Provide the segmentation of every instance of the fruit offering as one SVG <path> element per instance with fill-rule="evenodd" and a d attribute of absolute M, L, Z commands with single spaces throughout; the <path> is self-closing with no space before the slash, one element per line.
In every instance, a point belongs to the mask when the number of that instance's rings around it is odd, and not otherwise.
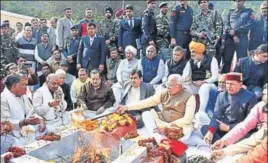
<path fill-rule="evenodd" d="M 165 163 L 172 163 L 170 157 L 171 159 L 172 153 L 169 147 L 163 144 L 157 144 L 155 138 L 146 138 L 148 139 L 143 139 L 138 141 L 138 145 L 141 146 L 146 147 L 147 149 L 148 157 L 156 157 L 161 156 L 163 158 L 164 162 Z"/>
<path fill-rule="evenodd" d="M 108 116 L 103 120 L 101 121 L 101 125 L 104 130 L 108 132 L 111 132 L 118 127 L 129 126 L 131 126 L 134 122 L 133 118 L 130 115 L 126 114 L 121 115 L 116 113 L 112 114 Z"/>
<path fill-rule="evenodd" d="M 80 122 L 75 122 L 74 125 L 75 126 L 78 128 L 83 129 L 87 131 L 91 131 L 97 128 L 98 128 L 99 124 L 100 123 L 96 120 L 84 120 Z"/>
<path fill-rule="evenodd" d="M 41 136 L 40 135 L 39 140 L 52 141 L 56 141 L 54 140 L 59 141 L 61 138 L 61 136 L 54 133 L 49 133 L 46 135 Z"/>
<path fill-rule="evenodd" d="M 124 137 L 124 139 L 128 140 L 126 139 L 132 139 L 137 137 L 140 135 L 136 132 L 138 131 L 130 131 L 132 132 L 128 132 Z"/>
<path fill-rule="evenodd" d="M 164 130 L 165 133 L 164 133 L 167 138 L 172 139 L 178 140 L 179 139 L 183 137 L 184 136 L 183 132 L 183 128 L 179 127 L 175 127 L 177 128 L 165 128 L 165 132 Z"/>
<path fill-rule="evenodd" d="M 12 146 L 14 147 L 9 147 L 8 150 L 9 153 L 10 151 L 13 155 L 13 157 L 16 157 L 14 158 L 19 157 L 26 154 L 26 152 L 23 148 Z"/>

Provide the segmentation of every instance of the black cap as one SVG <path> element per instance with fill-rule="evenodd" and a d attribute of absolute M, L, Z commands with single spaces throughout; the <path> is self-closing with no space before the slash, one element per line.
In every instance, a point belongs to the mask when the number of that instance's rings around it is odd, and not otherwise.
<path fill-rule="evenodd" d="M 264 113 L 268 113 L 268 105 L 267 103 L 264 107 L 263 105 L 263 111 Z"/>
<path fill-rule="evenodd" d="M 78 25 L 76 24 L 74 25 L 70 28 L 71 30 L 76 29 L 78 30 Z"/>
<path fill-rule="evenodd" d="M 6 27 L 10 26 L 8 25 L 10 24 L 4 21 L 1 25 L 1 28 Z"/>
<path fill-rule="evenodd" d="M 167 2 L 163 2 L 161 3 L 160 3 L 158 7 L 161 8 L 167 6 L 168 6 Z"/>
<path fill-rule="evenodd" d="M 110 7 L 105 7 L 104 12 L 105 10 L 105 14 L 108 10 L 113 16 L 113 9 Z"/>

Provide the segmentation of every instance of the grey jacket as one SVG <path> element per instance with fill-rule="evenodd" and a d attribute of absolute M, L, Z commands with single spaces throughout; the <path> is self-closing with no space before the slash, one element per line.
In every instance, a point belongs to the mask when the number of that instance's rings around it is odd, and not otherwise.
<path fill-rule="evenodd" d="M 71 19 L 66 18 L 68 17 L 64 17 L 60 19 L 59 19 L 57 23 L 56 36 L 57 36 L 56 39 L 56 43 L 59 47 L 60 48 L 64 48 L 64 45 L 66 45 L 66 42 L 68 38 L 72 38 L 71 32 L 70 28 L 74 25 L 74 21 Z"/>

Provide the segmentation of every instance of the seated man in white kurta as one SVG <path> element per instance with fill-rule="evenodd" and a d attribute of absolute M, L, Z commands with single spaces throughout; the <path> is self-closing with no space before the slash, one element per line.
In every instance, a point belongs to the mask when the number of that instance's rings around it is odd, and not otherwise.
<path fill-rule="evenodd" d="M 36 113 L 44 119 L 47 126 L 48 131 L 50 132 L 54 132 L 58 131 L 57 128 L 58 126 L 67 124 L 66 120 L 65 111 L 67 107 L 67 103 L 64 99 L 64 95 L 61 88 L 59 86 L 58 76 L 55 74 L 49 74 L 47 77 L 46 83 L 35 92 L 33 98 L 33 105 L 36 111 Z"/>
<path fill-rule="evenodd" d="M 35 140 L 35 135 L 43 135 L 39 132 L 44 132 L 46 128 L 44 121 L 40 117 L 36 115 L 32 105 L 29 100 L 26 94 L 27 81 L 22 74 L 16 73 L 18 74 L 12 74 L 7 77 L 5 83 L 6 86 L 4 90 L 1 94 L 1 121 L 10 121 L 13 126 L 13 131 L 11 136 L 1 135 L 1 142 L 5 141 L 5 145 L 1 145 L 1 153 L 5 151 L 10 145 L 22 146 L 27 144 Z"/>

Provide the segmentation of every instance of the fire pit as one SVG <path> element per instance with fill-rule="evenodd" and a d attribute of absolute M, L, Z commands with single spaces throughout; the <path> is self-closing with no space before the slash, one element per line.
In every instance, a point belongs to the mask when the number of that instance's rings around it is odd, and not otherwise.
<path fill-rule="evenodd" d="M 36 141 L 24 147 L 26 155 L 11 160 L 10 163 L 23 163 L 21 162 L 33 163 L 42 162 L 59 163 L 120 163 L 124 160 L 128 160 L 126 162 L 132 163 L 137 162 L 137 159 L 146 155 L 146 149 L 137 146 L 133 140 L 127 140 L 121 139 L 116 135 L 106 132 L 100 131 L 100 129 L 96 129 L 92 131 L 86 131 L 72 127 L 59 132 L 57 134 L 61 136 L 61 138 L 59 141 L 46 141 L 42 140 Z M 1 160 L 2 159 L 5 154 L 1 156 Z"/>

